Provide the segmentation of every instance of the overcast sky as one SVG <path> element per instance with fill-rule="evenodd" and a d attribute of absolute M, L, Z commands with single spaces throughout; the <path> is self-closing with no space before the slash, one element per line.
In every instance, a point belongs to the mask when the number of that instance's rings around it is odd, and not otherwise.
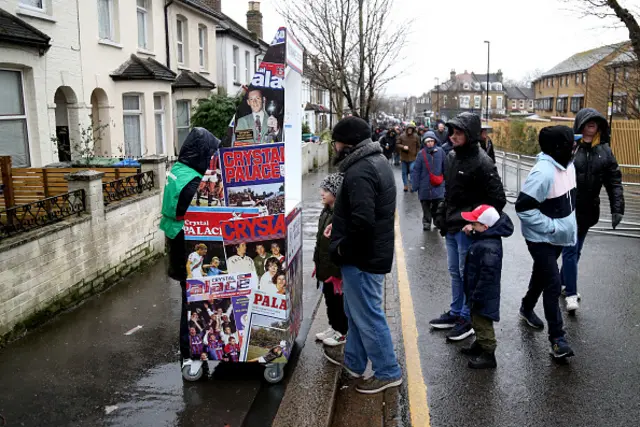
<path fill-rule="evenodd" d="M 396 25 L 406 26 L 409 33 L 406 59 L 395 66 L 405 74 L 388 84 L 385 91 L 390 95 L 420 95 L 434 86 L 436 76 L 442 81 L 448 79 L 450 70 L 486 73 L 487 63 L 487 47 L 483 40 L 491 40 L 491 73 L 501 69 L 506 78 L 520 79 L 530 71 L 539 68 L 545 71 L 575 53 L 603 45 L 628 40 L 628 30 L 603 28 L 603 21 L 596 18 L 582 18 L 572 5 L 555 0 L 395 0 L 395 12 L 388 18 Z M 284 0 L 261 0 L 265 41 L 270 42 L 278 27 L 286 24 L 276 11 L 274 5 Z M 247 0 L 222 0 L 223 12 L 246 27 Z M 621 0 L 622 6 L 630 6 L 638 0 Z M 412 26 L 406 23 L 415 16 Z"/>

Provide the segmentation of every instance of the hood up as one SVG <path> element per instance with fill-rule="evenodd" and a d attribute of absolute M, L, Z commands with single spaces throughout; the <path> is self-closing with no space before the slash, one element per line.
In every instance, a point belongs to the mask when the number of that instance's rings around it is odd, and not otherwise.
<path fill-rule="evenodd" d="M 460 114 L 446 123 L 448 130 L 449 136 L 452 136 L 455 128 L 462 130 L 465 134 L 467 138 L 467 145 L 476 143 L 479 141 L 481 132 L 481 121 L 478 115 L 466 112 Z"/>
<path fill-rule="evenodd" d="M 600 139 L 601 143 L 609 143 L 609 125 L 604 115 L 592 108 L 584 108 L 578 112 L 575 119 L 573 129 L 575 134 L 582 134 L 583 128 L 589 121 L 593 121 L 597 122 L 600 135 Z"/>
<path fill-rule="evenodd" d="M 429 139 L 429 138 L 434 140 L 437 141 L 436 133 L 430 130 L 423 135 L 423 139 Z"/>
<path fill-rule="evenodd" d="M 218 149 L 221 143 L 219 139 L 214 136 L 211 132 L 203 128 L 196 127 L 192 129 L 182 145 L 178 158 L 178 162 L 182 163 L 190 167 L 202 175 L 206 173 L 212 156 Z"/>

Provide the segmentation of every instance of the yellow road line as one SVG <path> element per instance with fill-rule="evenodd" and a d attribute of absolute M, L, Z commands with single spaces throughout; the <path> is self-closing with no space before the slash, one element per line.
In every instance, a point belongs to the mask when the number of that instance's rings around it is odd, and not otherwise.
<path fill-rule="evenodd" d="M 406 373 L 408 385 L 408 391 L 409 407 L 412 427 L 430 427 L 430 417 L 427 398 L 427 389 L 424 379 L 420 361 L 420 355 L 418 347 L 418 334 L 413 303 L 411 295 L 407 270 L 401 235 L 399 217 L 396 212 L 395 223 L 395 241 L 396 261 L 398 273 L 398 283 L 403 336 L 406 362 Z"/>

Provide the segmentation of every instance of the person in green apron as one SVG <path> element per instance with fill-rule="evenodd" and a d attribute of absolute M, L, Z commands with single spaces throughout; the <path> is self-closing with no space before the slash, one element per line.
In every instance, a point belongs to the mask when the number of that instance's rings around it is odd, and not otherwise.
<path fill-rule="evenodd" d="M 165 187 L 161 215 L 160 229 L 165 233 L 169 258 L 168 276 L 180 282 L 182 291 L 182 312 L 180 322 L 180 347 L 182 360 L 190 358 L 189 335 L 187 320 L 186 282 L 187 276 L 186 265 L 188 253 L 186 249 L 183 229 L 184 223 L 184 217 L 197 191 L 202 178 L 208 169 L 213 155 L 218 149 L 221 143 L 211 132 L 202 128 L 193 128 L 182 145 L 177 161 L 168 174 Z"/>

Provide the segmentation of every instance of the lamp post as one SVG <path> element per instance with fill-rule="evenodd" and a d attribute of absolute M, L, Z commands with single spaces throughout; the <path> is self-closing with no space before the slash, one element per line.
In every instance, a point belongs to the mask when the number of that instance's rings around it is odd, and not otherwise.
<path fill-rule="evenodd" d="M 488 51 L 487 58 L 487 86 L 486 91 L 487 89 L 486 100 L 486 118 L 487 124 L 489 121 L 489 113 L 490 107 L 489 102 L 490 80 L 490 75 L 489 77 L 490 71 L 490 41 L 485 41 L 483 42 L 487 44 L 487 53 Z"/>
<path fill-rule="evenodd" d="M 436 104 L 437 110 L 436 115 L 436 119 L 439 119 L 439 115 L 440 111 L 439 106 L 439 78 L 437 77 L 435 78 L 436 86 L 436 91 L 437 97 Z"/>

